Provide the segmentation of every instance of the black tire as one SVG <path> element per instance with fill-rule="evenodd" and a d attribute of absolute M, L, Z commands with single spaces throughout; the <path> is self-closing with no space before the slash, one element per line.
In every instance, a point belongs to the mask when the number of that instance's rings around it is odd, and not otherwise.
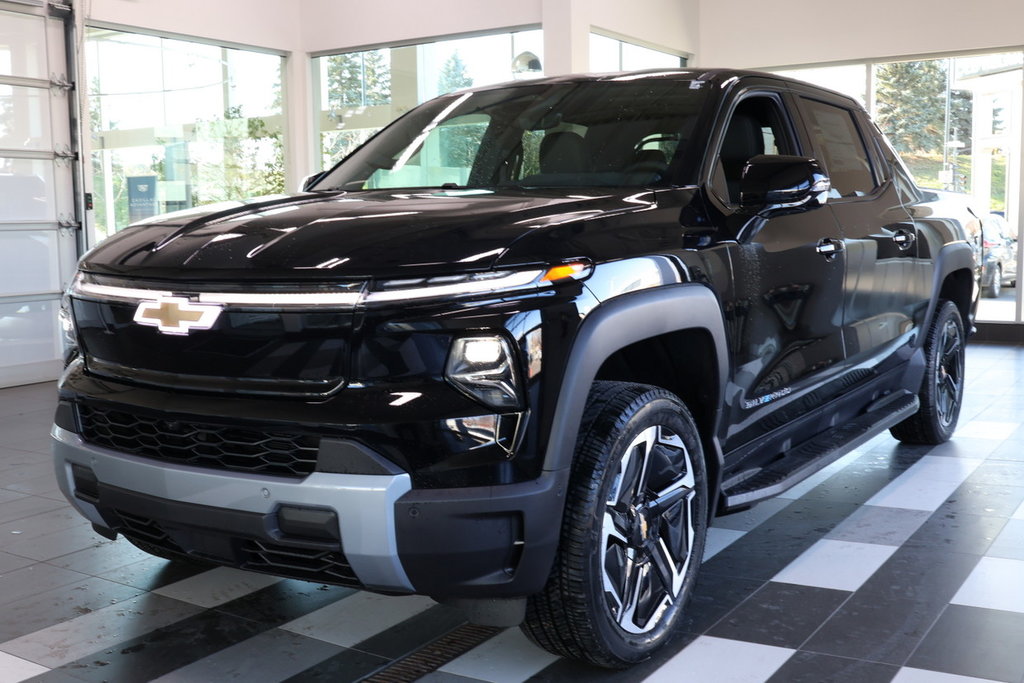
<path fill-rule="evenodd" d="M 986 298 L 997 298 L 1000 296 L 1002 287 L 1002 274 L 1001 265 L 995 265 L 991 282 L 988 286 L 983 288 L 983 293 Z"/>
<path fill-rule="evenodd" d="M 544 590 L 529 600 L 523 631 L 535 643 L 553 653 L 609 668 L 622 668 L 647 658 L 669 638 L 692 589 L 703 553 L 708 516 L 707 485 L 703 453 L 695 424 L 685 405 L 673 393 L 651 386 L 614 382 L 596 382 L 590 394 L 579 433 L 557 558 Z"/>
<path fill-rule="evenodd" d="M 891 428 L 890 432 L 897 439 L 905 443 L 916 444 L 938 444 L 949 440 L 955 430 L 962 403 L 964 389 L 965 339 L 963 323 L 958 309 L 952 302 L 944 301 L 939 304 L 925 342 L 926 368 L 919 395 L 920 407 L 917 413 Z"/>

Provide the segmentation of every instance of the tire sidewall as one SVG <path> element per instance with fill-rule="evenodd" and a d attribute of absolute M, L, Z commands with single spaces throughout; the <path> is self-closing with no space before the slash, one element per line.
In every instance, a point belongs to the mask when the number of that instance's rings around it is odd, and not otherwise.
<path fill-rule="evenodd" d="M 956 428 L 963 398 L 965 338 L 963 323 L 956 307 L 950 302 L 946 302 L 938 311 L 927 341 L 927 357 L 925 394 L 931 408 L 930 415 L 935 433 L 942 442 L 951 438 Z M 942 346 L 944 331 L 949 321 L 954 321 L 959 338 L 960 348 L 958 352 L 960 356 L 960 377 L 961 389 L 954 408 L 954 414 L 948 425 L 944 423 L 938 409 L 937 382 L 937 374 L 941 366 Z"/>

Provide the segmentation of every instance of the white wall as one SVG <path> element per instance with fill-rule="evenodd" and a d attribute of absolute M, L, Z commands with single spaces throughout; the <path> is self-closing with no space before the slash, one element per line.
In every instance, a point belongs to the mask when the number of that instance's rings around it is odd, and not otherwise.
<path fill-rule="evenodd" d="M 956 52 L 1019 46 L 1024 44 L 1024 3 L 1014 0 L 851 0 L 809 3 L 804 0 L 776 0 L 771 3 L 749 0 L 699 0 L 699 47 L 697 63 L 702 66 L 755 68 L 838 61 L 911 56 L 940 52 Z"/>

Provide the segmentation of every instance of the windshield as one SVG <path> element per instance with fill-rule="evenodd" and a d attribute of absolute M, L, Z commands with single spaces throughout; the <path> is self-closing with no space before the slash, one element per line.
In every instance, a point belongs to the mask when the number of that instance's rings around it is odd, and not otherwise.
<path fill-rule="evenodd" d="M 325 175 L 312 189 L 449 188 L 647 186 L 668 184 L 670 164 L 681 154 L 704 98 L 705 89 L 689 87 L 692 81 L 660 78 L 617 80 L 517 85 L 506 88 L 448 95 L 422 105 L 392 124 Z"/>

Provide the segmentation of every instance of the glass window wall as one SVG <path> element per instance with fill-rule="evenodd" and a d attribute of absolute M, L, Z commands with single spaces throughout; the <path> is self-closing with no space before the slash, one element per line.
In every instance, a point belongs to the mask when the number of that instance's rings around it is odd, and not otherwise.
<path fill-rule="evenodd" d="M 589 70 L 596 73 L 659 68 L 677 68 L 686 66 L 687 58 L 679 55 L 656 50 L 591 32 L 589 48 Z"/>
<path fill-rule="evenodd" d="M 921 187 L 938 193 L 942 199 L 969 209 L 975 217 L 967 227 L 977 245 L 982 261 L 983 296 L 978 315 L 980 321 L 1022 322 L 1022 300 L 1017 282 L 1021 271 L 1017 254 L 1020 235 L 1021 153 L 1021 111 L 1024 52 L 1016 51 L 958 57 L 793 69 L 779 72 L 838 90 L 869 104 L 869 110 Z"/>
<path fill-rule="evenodd" d="M 283 122 L 281 84 L 282 58 L 276 55 L 127 32 L 89 28 L 86 37 L 86 61 L 89 90 L 96 239 L 101 239 L 132 222 L 152 215 L 210 203 L 276 193 L 284 191 Z"/>
<path fill-rule="evenodd" d="M 330 167 L 390 122 L 416 105 L 441 94 L 470 87 L 486 85 L 543 74 L 543 33 L 539 30 L 521 31 L 324 56 L 313 59 L 318 84 L 319 108 L 318 126 L 322 167 Z"/>

